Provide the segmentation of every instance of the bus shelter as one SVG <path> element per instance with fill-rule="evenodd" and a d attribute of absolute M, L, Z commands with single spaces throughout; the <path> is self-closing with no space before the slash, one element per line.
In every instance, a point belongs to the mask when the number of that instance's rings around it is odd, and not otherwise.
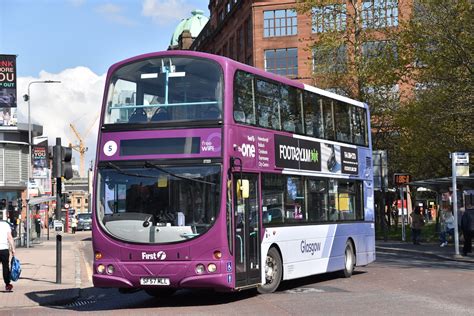
<path fill-rule="evenodd" d="M 440 178 L 434 178 L 422 180 L 414 181 L 408 183 L 409 186 L 417 188 L 417 192 L 423 189 L 432 191 L 436 193 L 437 199 L 436 203 L 438 206 L 443 204 L 444 199 L 442 198 L 451 195 L 452 189 L 452 177 L 444 177 Z M 469 197 L 472 201 L 474 197 L 474 173 L 471 173 L 469 177 L 456 177 L 457 188 L 459 193 L 458 198 L 459 204 L 458 202 L 459 208 L 464 207 L 466 197 Z"/>

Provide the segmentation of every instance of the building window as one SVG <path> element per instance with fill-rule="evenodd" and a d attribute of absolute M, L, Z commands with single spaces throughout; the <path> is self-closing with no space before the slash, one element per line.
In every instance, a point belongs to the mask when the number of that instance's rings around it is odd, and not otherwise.
<path fill-rule="evenodd" d="M 313 8 L 312 15 L 312 33 L 319 33 L 333 31 L 341 31 L 345 30 L 346 26 L 346 19 L 347 13 L 345 4 L 334 4 L 325 6 Z"/>
<path fill-rule="evenodd" d="M 77 204 L 80 205 L 81 203 L 81 199 L 79 198 L 77 198 Z"/>
<path fill-rule="evenodd" d="M 363 57 L 366 59 L 377 58 L 392 59 L 397 59 L 397 48 L 394 42 L 390 41 L 368 41 L 363 43 L 362 48 Z"/>
<path fill-rule="evenodd" d="M 375 29 L 385 27 L 391 27 L 398 26 L 398 0 L 364 0 L 362 4 L 362 24 L 363 28 L 368 28 Z"/>
<path fill-rule="evenodd" d="M 265 50 L 265 70 L 270 72 L 284 76 L 292 77 L 296 77 L 298 73 L 297 48 L 286 48 L 282 49 Z"/>
<path fill-rule="evenodd" d="M 377 109 L 380 113 L 388 110 L 392 110 L 399 107 L 400 97 L 400 88 L 398 84 L 394 85 L 370 86 L 365 87 L 363 90 L 366 100 L 370 101 L 373 99 L 377 100 L 381 100 L 381 99 L 385 100 L 385 104 Z M 415 86 L 415 91 L 418 86 L 419 85 Z"/>
<path fill-rule="evenodd" d="M 264 11 L 264 37 L 288 36 L 297 34 L 297 14 L 295 10 L 291 9 L 284 10 Z"/>
<path fill-rule="evenodd" d="M 338 72 L 345 72 L 346 68 L 347 54 L 345 45 L 342 45 L 335 49 L 327 47 L 316 47 L 313 51 L 313 71 L 317 73 Z"/>

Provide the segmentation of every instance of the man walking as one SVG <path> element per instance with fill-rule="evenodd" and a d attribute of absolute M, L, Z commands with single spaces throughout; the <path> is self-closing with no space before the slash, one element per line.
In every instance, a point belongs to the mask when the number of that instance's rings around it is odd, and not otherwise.
<path fill-rule="evenodd" d="M 10 271 L 9 267 L 10 255 L 10 247 L 11 249 L 13 257 L 15 253 L 14 241 L 12 236 L 10 224 L 5 221 L 0 221 L 0 260 L 2 265 L 3 271 L 3 277 L 5 284 L 5 291 L 12 291 L 13 286 L 10 282 Z"/>
<path fill-rule="evenodd" d="M 463 232 L 464 240 L 463 252 L 463 256 L 467 256 L 468 254 L 472 252 L 472 239 L 474 235 L 474 207 L 471 206 L 471 208 L 466 209 L 461 219 L 461 227 Z"/>

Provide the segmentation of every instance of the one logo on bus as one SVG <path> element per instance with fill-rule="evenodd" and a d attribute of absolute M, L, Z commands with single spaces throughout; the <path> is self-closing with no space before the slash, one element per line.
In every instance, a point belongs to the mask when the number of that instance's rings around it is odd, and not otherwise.
<path fill-rule="evenodd" d="M 154 252 L 152 253 L 142 252 L 141 254 L 142 260 L 165 260 L 166 258 L 166 253 L 163 251 L 159 251 L 155 253 Z"/>
<path fill-rule="evenodd" d="M 317 252 L 321 251 L 321 242 L 307 242 L 306 240 L 302 240 L 300 244 L 300 247 L 301 253 L 309 253 L 313 256 L 315 252 Z"/>
<path fill-rule="evenodd" d="M 256 155 L 256 151 L 255 146 L 256 145 L 243 143 L 238 149 L 239 152 L 241 152 L 242 156 L 245 157 L 255 158 Z"/>
<path fill-rule="evenodd" d="M 103 151 L 105 155 L 109 157 L 113 156 L 117 152 L 118 146 L 116 142 L 111 140 L 111 141 L 106 142 L 103 148 Z"/>
<path fill-rule="evenodd" d="M 227 262 L 226 267 L 227 272 L 230 272 L 228 273 L 232 272 L 232 263 L 231 262 Z"/>

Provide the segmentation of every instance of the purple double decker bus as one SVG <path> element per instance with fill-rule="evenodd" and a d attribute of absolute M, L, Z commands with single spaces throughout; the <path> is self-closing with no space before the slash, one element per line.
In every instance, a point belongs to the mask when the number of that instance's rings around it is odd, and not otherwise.
<path fill-rule="evenodd" d="M 368 106 L 363 103 L 272 74 L 219 56 L 189 51 L 167 51 L 138 56 L 112 65 L 107 76 L 100 126 L 95 171 L 92 234 L 94 254 L 93 281 L 96 287 L 118 288 L 124 291 L 142 289 L 151 295 L 164 296 L 182 288 L 212 288 L 218 291 L 234 291 L 255 287 L 262 293 L 275 292 L 281 281 L 339 270 L 343 276 L 350 277 L 355 266 L 367 265 L 375 259 L 373 177 Z"/>

